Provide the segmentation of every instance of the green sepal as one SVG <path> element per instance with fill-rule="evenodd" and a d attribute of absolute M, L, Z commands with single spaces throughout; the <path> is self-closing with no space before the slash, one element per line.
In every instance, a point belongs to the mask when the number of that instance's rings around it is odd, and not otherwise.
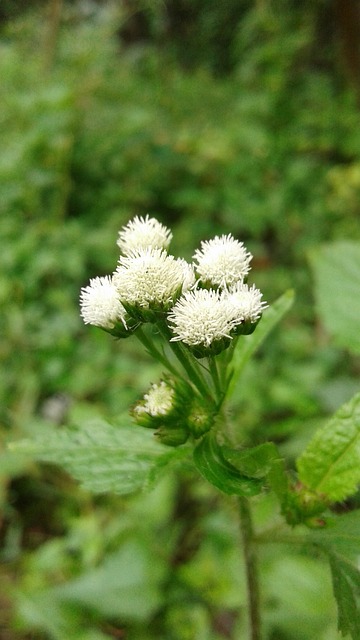
<path fill-rule="evenodd" d="M 156 324 L 160 320 L 163 322 L 167 314 L 181 295 L 182 291 L 182 284 L 174 293 L 169 301 L 165 304 L 159 304 L 150 301 L 148 307 L 141 306 L 137 304 L 129 304 L 127 301 L 120 298 L 120 301 L 130 317 L 135 318 L 138 322 L 151 323 Z"/>
<path fill-rule="evenodd" d="M 134 318 L 126 317 L 126 328 L 122 322 L 117 322 L 113 328 L 104 328 L 105 331 L 113 336 L 118 339 L 128 338 L 134 333 L 139 326 L 139 321 Z"/>
<path fill-rule="evenodd" d="M 231 343 L 231 338 L 224 338 L 217 340 L 213 341 L 210 346 L 200 345 L 193 346 L 189 345 L 186 345 L 195 357 L 199 359 L 211 356 L 216 356 L 229 347 Z"/>
<path fill-rule="evenodd" d="M 248 477 L 242 474 L 231 464 L 225 459 L 222 446 L 217 441 L 215 433 L 209 431 L 201 440 L 194 449 L 193 455 L 196 468 L 205 479 L 218 489 L 229 495 L 236 495 L 248 497 L 255 495 L 261 492 L 263 485 L 262 480 Z"/>
<path fill-rule="evenodd" d="M 262 316 L 260 316 L 255 322 L 247 321 L 245 321 L 239 324 L 231 331 L 231 335 L 234 336 L 247 335 L 251 335 L 255 330 L 257 326 L 260 321 Z"/>
<path fill-rule="evenodd" d="M 196 397 L 194 397 L 188 414 L 186 419 L 187 425 L 192 435 L 197 439 L 209 431 L 213 425 L 216 417 L 216 412 L 214 407 L 207 405 L 206 406 Z"/>

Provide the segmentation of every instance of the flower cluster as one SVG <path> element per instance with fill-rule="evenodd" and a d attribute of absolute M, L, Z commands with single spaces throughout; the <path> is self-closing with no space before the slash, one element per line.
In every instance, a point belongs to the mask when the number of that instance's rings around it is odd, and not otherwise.
<path fill-rule="evenodd" d="M 217 236 L 209 241 L 203 241 L 200 248 L 194 253 L 192 265 L 167 253 L 172 236 L 172 232 L 155 219 L 147 217 L 136 217 L 120 230 L 118 244 L 122 252 L 114 275 L 91 279 L 90 285 L 80 291 L 81 314 L 85 322 L 110 330 L 121 327 L 121 338 L 128 327 L 137 327 L 136 322 L 129 322 L 130 317 L 138 322 L 155 321 L 159 313 L 168 314 L 167 321 L 173 335 L 172 340 L 182 342 L 202 355 L 221 351 L 237 333 L 252 331 L 267 304 L 262 301 L 262 294 L 255 286 L 249 287 L 244 281 L 250 270 L 251 255 L 241 243 L 230 235 Z"/>
<path fill-rule="evenodd" d="M 229 234 L 201 242 L 201 247 L 194 252 L 192 263 L 168 253 L 172 232 L 154 218 L 146 217 L 136 217 L 119 231 L 117 243 L 121 252 L 116 269 L 112 275 L 90 279 L 89 285 L 81 289 L 80 298 L 81 315 L 85 323 L 93 324 L 121 339 L 133 334 L 141 340 L 151 354 L 160 361 L 177 380 L 176 384 L 163 380 L 153 385 L 131 412 L 138 424 L 155 427 L 160 438 L 168 444 L 179 444 L 187 439 L 190 431 L 196 438 L 210 428 L 224 395 L 223 384 L 213 368 L 208 371 L 215 388 L 215 398 L 207 391 L 208 379 L 196 359 L 216 356 L 237 340 L 239 335 L 251 333 L 255 328 L 266 306 L 259 289 L 246 283 L 246 279 L 250 271 L 251 254 L 242 243 Z M 159 350 L 142 326 L 149 323 L 156 325 L 156 334 L 164 339 L 166 343 Z M 167 354 L 171 350 L 173 359 Z"/>

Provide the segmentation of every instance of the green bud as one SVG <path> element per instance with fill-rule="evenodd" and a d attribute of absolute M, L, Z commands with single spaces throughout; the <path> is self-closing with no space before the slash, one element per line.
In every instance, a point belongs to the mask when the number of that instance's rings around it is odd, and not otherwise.
<path fill-rule="evenodd" d="M 198 438 L 210 430 L 214 422 L 215 416 L 215 411 L 210 407 L 206 407 L 201 404 L 197 401 L 194 401 L 192 405 L 189 413 L 187 419 L 187 424 L 190 431 L 195 438 Z"/>
<path fill-rule="evenodd" d="M 163 426 L 155 432 L 155 435 L 160 441 L 162 443 L 169 446 L 178 446 L 184 444 L 187 440 L 189 435 L 188 431 L 185 427 L 181 426 L 173 427 L 167 427 Z"/>

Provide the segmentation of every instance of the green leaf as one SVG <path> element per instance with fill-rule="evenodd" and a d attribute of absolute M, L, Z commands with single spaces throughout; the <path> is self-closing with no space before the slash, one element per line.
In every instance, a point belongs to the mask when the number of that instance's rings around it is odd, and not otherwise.
<path fill-rule="evenodd" d="M 348 561 L 342 557 L 336 554 L 331 554 L 329 559 L 332 575 L 334 595 L 336 599 L 338 608 L 338 628 L 344 636 L 349 633 L 354 640 L 359 640 L 360 636 L 360 573 L 358 569 Z"/>
<path fill-rule="evenodd" d="M 342 515 L 333 516 L 329 518 L 325 518 L 325 526 L 312 531 L 309 537 L 312 541 L 321 546 L 326 550 L 331 550 L 344 556 L 350 559 L 360 557 L 360 510 L 356 510 Z"/>
<path fill-rule="evenodd" d="M 184 449 L 171 449 L 157 442 L 152 432 L 144 428 L 136 426 L 113 426 L 102 420 L 97 419 L 80 428 L 69 428 L 53 430 L 46 436 L 12 443 L 12 450 L 32 455 L 37 460 L 61 465 L 88 490 L 95 493 L 113 492 L 119 494 L 127 494 L 143 488 L 153 482 L 165 466 L 171 461 L 184 455 Z"/>
<path fill-rule="evenodd" d="M 154 563 L 154 556 L 150 549 L 145 545 L 136 540 L 132 540 L 121 546 L 119 550 L 107 556 L 99 567 L 86 572 L 77 578 L 63 585 L 56 587 L 53 591 L 54 596 L 61 601 L 79 605 L 82 609 L 85 607 L 106 617 L 142 620 L 149 618 L 161 601 L 160 585 L 164 578 L 165 568 L 164 560 L 159 556 Z"/>
<path fill-rule="evenodd" d="M 294 294 L 293 290 L 288 290 L 264 311 L 263 315 L 258 325 L 253 333 L 247 336 L 240 336 L 233 355 L 232 364 L 231 380 L 227 390 L 226 397 L 229 398 L 233 395 L 238 379 L 245 366 L 254 353 L 256 352 L 271 331 L 279 322 L 292 305 L 294 300 Z"/>
<path fill-rule="evenodd" d="M 326 329 L 336 340 L 338 344 L 360 354 L 360 242 L 341 241 L 317 248 L 310 255 L 310 262 L 315 280 L 315 295 L 318 312 Z"/>
<path fill-rule="evenodd" d="M 255 478 L 250 478 L 241 473 L 231 464 L 224 457 L 223 449 L 218 443 L 216 439 L 216 435 L 212 433 L 207 433 L 194 450 L 194 458 L 195 464 L 199 472 L 206 480 L 226 494 L 231 495 L 250 496 L 258 494 L 261 490 L 263 486 L 263 482 Z"/>
<path fill-rule="evenodd" d="M 261 479 L 268 475 L 272 467 L 275 460 L 279 459 L 279 454 L 275 445 L 269 442 L 270 443 L 264 443 L 258 446 L 241 450 L 233 449 L 229 447 L 222 447 L 223 456 L 227 462 L 228 462 L 244 475 L 253 478 Z"/>
<path fill-rule="evenodd" d="M 354 493 L 360 480 L 360 392 L 347 403 L 342 406 L 325 426 L 318 430 L 297 462 L 297 467 L 300 481 L 308 489 L 330 501 L 340 501 Z"/>

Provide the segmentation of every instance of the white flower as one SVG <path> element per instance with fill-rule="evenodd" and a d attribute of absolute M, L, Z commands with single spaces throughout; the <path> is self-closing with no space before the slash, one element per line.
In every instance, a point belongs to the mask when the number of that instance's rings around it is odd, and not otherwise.
<path fill-rule="evenodd" d="M 229 287 L 242 280 L 247 275 L 250 270 L 250 262 L 253 256 L 246 249 L 243 244 L 229 234 L 227 235 L 217 236 L 210 240 L 201 242 L 201 248 L 196 251 L 193 257 L 196 271 L 202 281 L 210 283 L 212 286 Z"/>
<path fill-rule="evenodd" d="M 172 238 L 172 234 L 170 230 L 163 225 L 157 220 L 146 215 L 145 218 L 137 216 L 120 230 L 117 243 L 124 255 L 128 255 L 135 251 L 139 251 L 147 248 L 160 249 L 167 249 Z"/>
<path fill-rule="evenodd" d="M 237 283 L 226 295 L 232 311 L 230 311 L 233 322 L 237 325 L 243 322 L 248 322 L 255 323 L 261 316 L 264 309 L 268 306 L 266 302 L 262 300 L 262 292 L 253 285 L 250 288 L 247 284 Z"/>
<path fill-rule="evenodd" d="M 171 255 L 162 250 L 149 248 L 124 257 L 120 257 L 119 264 L 113 276 L 113 281 L 117 289 L 121 301 L 125 304 L 145 309 L 168 310 L 180 294 L 184 284 L 184 276 L 188 281 L 188 274 L 182 260 L 177 260 Z"/>
<path fill-rule="evenodd" d="M 89 324 L 108 329 L 112 329 L 117 322 L 121 322 L 126 329 L 125 316 L 126 312 L 119 299 L 119 295 L 117 290 L 109 276 L 99 277 L 91 279 L 89 285 L 81 289 L 80 296 L 80 304 L 81 310 L 80 312 L 85 324 Z"/>
<path fill-rule="evenodd" d="M 155 417 L 167 415 L 172 410 L 175 391 L 165 382 L 161 380 L 160 384 L 152 384 L 148 392 L 144 396 L 143 401 L 137 405 L 134 410 L 134 413 L 140 415 L 145 413 Z"/>
<path fill-rule="evenodd" d="M 226 296 L 218 291 L 202 289 L 195 290 L 186 292 L 176 303 L 171 311 L 168 315 L 169 324 L 174 334 L 173 341 L 181 341 L 190 346 L 198 346 L 210 347 L 212 343 L 226 338 L 230 338 L 230 332 L 233 326 L 233 322 L 228 312 L 233 308 L 229 304 Z"/>
<path fill-rule="evenodd" d="M 193 266 L 184 259 L 180 258 L 176 261 L 181 265 L 183 272 L 183 280 L 182 293 L 186 292 L 194 286 L 196 282 L 196 278 Z"/>

